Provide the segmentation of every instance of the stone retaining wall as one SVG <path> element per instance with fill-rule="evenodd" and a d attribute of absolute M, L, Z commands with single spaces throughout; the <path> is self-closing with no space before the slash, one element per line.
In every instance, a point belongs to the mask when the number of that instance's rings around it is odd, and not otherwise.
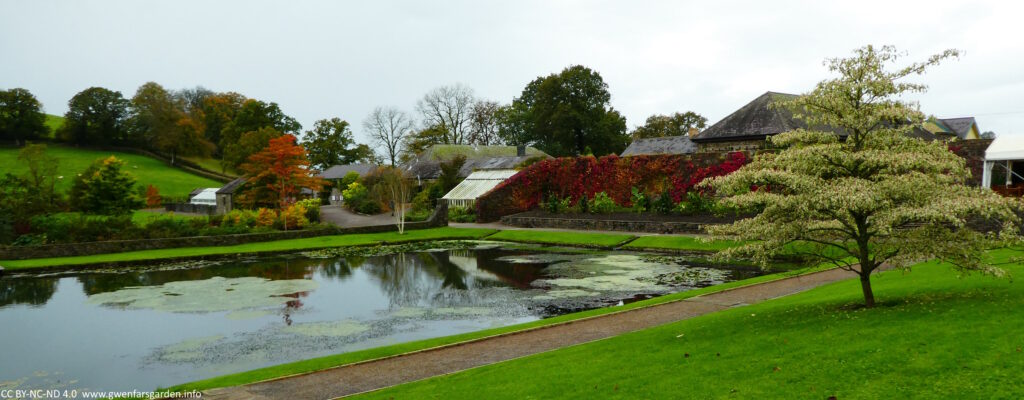
<path fill-rule="evenodd" d="M 582 230 L 594 230 L 663 233 L 703 233 L 705 224 L 690 222 L 642 221 L 608 220 L 555 218 L 509 215 L 501 218 L 501 222 L 506 225 L 529 228 L 548 228 Z"/>
<path fill-rule="evenodd" d="M 228 235 L 113 241 L 27 246 L 16 247 L 12 246 L 0 247 L 0 260 L 17 260 L 26 259 L 91 255 L 146 250 L 192 247 L 224 246 L 258 242 L 305 238 L 329 235 L 385 232 L 397 231 L 397 224 L 356 227 L 337 227 L 324 229 Z M 427 220 L 420 222 L 407 222 L 404 229 L 411 230 L 447 226 L 447 206 L 440 203 Z"/>

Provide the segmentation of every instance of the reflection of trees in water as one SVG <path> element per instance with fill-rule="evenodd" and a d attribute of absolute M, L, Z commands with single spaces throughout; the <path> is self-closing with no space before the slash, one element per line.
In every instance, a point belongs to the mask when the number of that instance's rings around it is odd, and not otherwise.
<path fill-rule="evenodd" d="M 259 277 L 272 280 L 295 279 L 307 279 L 311 277 L 314 271 L 332 262 L 328 260 L 314 259 L 277 259 L 251 263 L 224 263 L 198 268 L 133 272 L 99 273 L 87 273 L 77 276 L 77 280 L 82 283 L 84 292 L 89 295 L 119 290 L 127 287 L 138 286 L 150 286 L 161 285 L 169 282 L 182 281 L 203 280 L 215 277 L 233 278 L 246 277 Z"/>
<path fill-rule="evenodd" d="M 347 259 L 332 259 L 328 260 L 324 260 L 320 266 L 320 273 L 325 277 L 339 280 L 343 280 L 351 276 L 353 267 Z"/>
<path fill-rule="evenodd" d="M 0 306 L 16 304 L 43 305 L 50 299 L 57 289 L 58 282 L 58 278 L 19 278 L 17 279 L 0 279 Z"/>
<path fill-rule="evenodd" d="M 481 251 L 460 249 L 441 252 L 428 252 L 402 253 L 372 257 L 361 268 L 379 280 L 380 286 L 390 299 L 392 306 L 412 306 L 422 303 L 438 303 L 446 305 L 461 304 L 480 304 L 485 302 L 479 289 L 494 287 L 504 287 L 509 284 L 519 287 L 529 287 L 529 283 L 536 278 L 539 269 L 536 265 L 528 266 L 516 266 L 494 259 L 510 254 L 497 251 L 487 251 L 487 258 L 480 258 Z M 459 262 L 453 262 L 457 257 Z"/>

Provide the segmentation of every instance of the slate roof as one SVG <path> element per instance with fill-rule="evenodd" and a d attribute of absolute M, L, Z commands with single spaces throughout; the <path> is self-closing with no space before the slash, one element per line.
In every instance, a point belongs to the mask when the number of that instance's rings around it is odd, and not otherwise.
<path fill-rule="evenodd" d="M 782 107 L 769 107 L 771 103 L 795 99 L 797 95 L 768 91 L 690 139 L 694 142 L 716 142 L 750 140 L 762 140 L 769 136 L 801 128 L 808 129 L 807 124 L 802 120 L 795 118 L 789 110 Z M 935 135 L 920 127 L 916 127 L 908 136 L 929 140 L 935 140 Z M 830 131 L 844 137 L 848 134 L 836 128 L 824 126 L 812 127 L 820 131 Z"/>
<path fill-rule="evenodd" d="M 358 173 L 361 177 L 368 174 L 377 168 L 376 165 L 364 163 L 359 163 L 355 164 L 335 165 L 319 174 L 319 177 L 325 179 L 341 179 L 348 173 L 353 171 Z"/>
<path fill-rule="evenodd" d="M 621 154 L 621 156 L 672 154 L 688 154 L 696 152 L 697 148 L 695 144 L 690 140 L 689 136 L 671 136 L 669 137 L 649 138 L 635 139 Z"/>
<path fill-rule="evenodd" d="M 231 181 L 216 191 L 216 194 L 233 194 L 240 187 L 246 182 L 247 178 L 245 177 L 240 177 Z"/>
<path fill-rule="evenodd" d="M 942 123 L 944 125 L 950 129 L 960 139 L 966 139 L 971 130 L 971 127 L 975 125 L 976 121 L 974 117 L 962 117 L 960 118 L 951 118 L 939 119 Z"/>

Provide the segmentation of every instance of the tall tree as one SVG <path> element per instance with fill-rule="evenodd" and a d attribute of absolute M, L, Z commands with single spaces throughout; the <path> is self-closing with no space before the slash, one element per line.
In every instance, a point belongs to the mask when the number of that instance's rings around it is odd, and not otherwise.
<path fill-rule="evenodd" d="M 47 148 L 46 144 L 29 144 L 19 151 L 18 158 L 19 163 L 28 168 L 25 177 L 26 186 L 29 190 L 30 204 L 26 205 L 37 215 L 54 209 L 56 205 L 57 192 L 56 187 L 57 173 L 60 160 L 46 153 Z"/>
<path fill-rule="evenodd" d="M 128 124 L 129 137 L 133 143 L 141 147 L 153 149 L 170 155 L 171 163 L 174 164 L 178 155 L 208 155 L 214 146 L 206 140 L 203 134 L 204 128 L 201 115 L 188 114 L 185 100 L 171 93 L 155 82 L 148 82 L 141 86 L 131 100 L 132 106 Z"/>
<path fill-rule="evenodd" d="M 432 145 L 444 143 L 445 132 L 441 127 L 431 126 L 414 132 L 405 136 L 403 140 L 402 151 L 400 158 L 400 162 L 406 162 L 414 158 Z"/>
<path fill-rule="evenodd" d="M 43 137 L 49 132 L 45 124 L 45 115 L 42 111 L 42 105 L 30 91 L 20 88 L 0 91 L 0 139 L 13 140 L 17 146 L 27 141 Z"/>
<path fill-rule="evenodd" d="M 271 127 L 263 127 L 253 131 L 244 132 L 239 139 L 226 147 L 223 155 L 222 164 L 234 168 L 238 168 L 252 155 L 267 147 L 271 140 L 282 136 L 283 133 Z"/>
<path fill-rule="evenodd" d="M 306 149 L 311 165 L 322 170 L 338 164 L 350 164 L 360 162 L 372 162 L 374 156 L 373 151 L 368 145 L 356 143 L 348 123 L 340 118 L 333 118 L 328 120 L 324 119 L 316 121 L 312 130 L 306 131 L 303 137 L 303 145 Z"/>
<path fill-rule="evenodd" d="M 811 127 L 826 127 L 822 131 L 797 129 L 771 138 L 772 144 L 783 149 L 776 153 L 763 153 L 735 173 L 707 182 L 727 205 L 760 211 L 756 216 L 709 229 L 715 237 L 742 240 L 745 245 L 722 252 L 723 257 L 752 256 L 766 266 L 770 257 L 779 254 L 787 244 L 816 262 L 825 261 L 859 275 L 866 306 L 871 308 L 875 303 L 869 275 L 884 264 L 903 269 L 923 260 L 937 258 L 964 270 L 977 270 L 998 275 L 1002 271 L 988 264 L 983 252 L 1000 240 L 1018 240 L 1019 219 L 1012 210 L 1011 201 L 986 190 L 965 184 L 970 175 L 963 159 L 947 149 L 946 143 L 912 138 L 908 134 L 925 120 L 915 104 L 904 100 L 908 94 L 925 91 L 926 85 L 905 81 L 958 52 L 950 49 L 924 61 L 893 70 L 887 68 L 901 56 L 893 47 L 866 47 L 856 50 L 852 57 L 826 60 L 830 70 L 839 76 L 819 83 L 813 91 L 781 105 L 790 108 Z M 968 220 L 974 217 L 1002 224 L 997 237 L 968 229 Z M 845 132 L 844 139 L 834 132 Z"/>
<path fill-rule="evenodd" d="M 706 127 L 707 119 L 701 115 L 691 111 L 687 111 L 683 113 L 677 112 L 671 115 L 653 115 L 647 118 L 644 125 L 638 127 L 631 133 L 632 139 L 663 137 L 687 135 L 691 129 L 695 129 L 700 130 Z"/>
<path fill-rule="evenodd" d="M 366 118 L 363 123 L 363 127 L 371 137 L 375 144 L 382 147 L 391 166 L 396 166 L 396 161 L 401 153 L 401 148 L 404 138 L 412 133 L 413 125 L 412 118 L 405 112 L 393 107 L 383 107 L 377 106 Z"/>
<path fill-rule="evenodd" d="M 99 87 L 91 87 L 76 94 L 69 102 L 64 124 L 58 132 L 58 137 L 77 145 L 85 144 L 104 145 L 115 144 L 120 145 L 127 144 L 126 123 L 129 113 L 130 102 L 124 98 L 120 92 L 114 91 Z"/>
<path fill-rule="evenodd" d="M 213 154 L 218 157 L 223 155 L 225 143 L 221 139 L 222 131 L 235 119 L 247 99 L 243 95 L 232 92 L 225 93 L 216 93 L 203 98 L 201 106 L 205 137 L 210 142 L 218 145 Z"/>
<path fill-rule="evenodd" d="M 474 103 L 470 112 L 470 129 L 467 143 L 477 145 L 495 145 L 502 144 L 502 139 L 499 133 L 499 122 L 501 107 L 497 102 L 485 100 L 481 100 Z"/>
<path fill-rule="evenodd" d="M 296 137 L 290 134 L 285 134 L 269 141 L 266 148 L 248 157 L 246 163 L 242 165 L 242 169 L 249 177 L 246 185 L 248 189 L 243 192 L 242 204 L 267 204 L 274 205 L 283 210 L 296 199 L 302 189 L 306 188 L 318 193 L 324 184 L 323 180 L 314 176 L 304 148 L 296 144 Z"/>
<path fill-rule="evenodd" d="M 504 117 L 504 136 L 522 138 L 550 154 L 558 156 L 581 155 L 590 152 L 599 155 L 621 152 L 628 143 L 625 118 L 610 106 L 611 97 L 607 85 L 598 73 L 581 65 L 571 66 L 556 74 L 538 78 L 527 85 L 520 97 L 516 98 Z"/>
<path fill-rule="evenodd" d="M 283 133 L 296 134 L 301 130 L 301 125 L 293 118 L 283 113 L 278 104 L 273 102 L 265 102 L 253 99 L 246 99 L 231 121 L 221 130 L 221 143 L 223 148 L 239 140 L 244 133 L 254 131 L 263 128 L 269 127 Z"/>
<path fill-rule="evenodd" d="M 417 110 L 421 115 L 424 126 L 437 128 L 445 134 L 441 138 L 443 144 L 466 144 L 471 126 L 471 112 L 476 100 L 472 89 L 462 84 L 458 83 L 450 86 L 442 86 L 429 91 L 417 104 Z"/>

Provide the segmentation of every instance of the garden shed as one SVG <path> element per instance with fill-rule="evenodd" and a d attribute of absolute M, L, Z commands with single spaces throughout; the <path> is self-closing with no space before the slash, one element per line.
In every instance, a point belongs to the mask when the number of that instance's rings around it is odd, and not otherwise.
<path fill-rule="evenodd" d="M 453 189 L 442 197 L 450 207 L 470 207 L 474 205 L 477 198 L 490 191 L 501 183 L 515 175 L 518 171 L 514 169 L 493 169 L 474 171 Z"/>
<path fill-rule="evenodd" d="M 985 152 L 981 187 L 991 188 L 998 192 L 1009 195 L 1021 196 L 1024 192 L 1024 135 L 1001 135 L 992 141 Z M 998 181 L 993 185 L 994 177 Z"/>

